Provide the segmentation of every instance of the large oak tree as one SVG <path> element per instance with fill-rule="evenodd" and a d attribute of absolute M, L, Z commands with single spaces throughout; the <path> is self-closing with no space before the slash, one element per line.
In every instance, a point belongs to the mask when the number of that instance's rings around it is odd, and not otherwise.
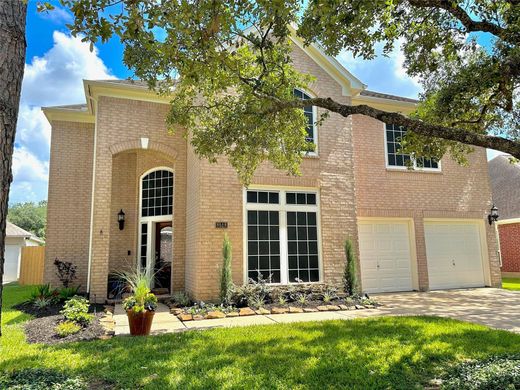
<path fill-rule="evenodd" d="M 167 120 L 173 129 L 180 125 L 191 133 L 191 140 L 198 154 L 211 160 L 225 154 L 246 185 L 260 163 L 268 159 L 278 168 L 297 175 L 302 157 L 301 150 L 313 147 L 305 143 L 305 120 L 301 107 L 311 104 L 347 117 L 354 114 L 363 114 L 391 124 L 403 126 L 409 130 L 402 144 L 402 151 L 417 156 L 439 158 L 448 153 L 462 164 L 474 145 L 497 149 L 520 158 L 519 124 L 520 36 L 520 1 L 516 0 L 316 0 L 260 1 L 236 0 L 61 0 L 74 14 L 74 23 L 70 26 L 73 34 L 83 34 L 86 42 L 106 41 L 116 33 L 125 45 L 124 63 L 153 88 L 172 96 L 171 109 Z M 409 116 L 381 111 L 364 105 L 345 105 L 324 95 L 305 101 L 294 98 L 294 88 L 307 88 L 313 76 L 300 73 L 291 61 L 289 36 L 294 32 L 308 44 L 318 44 L 331 56 L 347 50 L 365 59 L 375 58 L 377 46 L 386 54 L 400 46 L 405 59 L 404 66 L 408 74 L 419 79 L 424 90 L 416 112 Z M 478 38 L 489 42 L 484 46 L 478 45 Z"/>

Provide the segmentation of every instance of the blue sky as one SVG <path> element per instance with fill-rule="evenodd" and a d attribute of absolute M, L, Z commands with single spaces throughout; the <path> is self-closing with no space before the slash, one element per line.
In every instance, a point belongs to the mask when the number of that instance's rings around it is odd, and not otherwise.
<path fill-rule="evenodd" d="M 10 204 L 27 201 L 38 201 L 47 198 L 48 172 L 51 129 L 40 108 L 46 106 L 65 104 L 84 103 L 82 79 L 128 78 L 133 73 L 122 64 L 123 47 L 116 38 L 105 44 L 98 44 L 93 52 L 89 51 L 88 45 L 75 38 L 71 37 L 65 25 L 72 20 L 71 13 L 59 7 L 51 13 L 36 13 L 37 0 L 29 0 L 27 24 L 27 49 L 26 64 L 13 163 L 14 180 L 10 191 Z M 368 89 L 415 98 L 421 90 L 419 84 L 407 76 L 402 66 L 404 60 L 398 48 L 387 57 L 379 57 L 371 62 L 354 59 L 347 53 L 339 54 L 338 59 L 345 67 L 366 84 Z"/>

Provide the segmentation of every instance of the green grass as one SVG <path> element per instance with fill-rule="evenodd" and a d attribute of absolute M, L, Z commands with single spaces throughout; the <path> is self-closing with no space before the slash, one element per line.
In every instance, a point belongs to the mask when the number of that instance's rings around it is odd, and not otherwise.
<path fill-rule="evenodd" d="M 502 286 L 504 289 L 516 291 L 520 291 L 520 278 L 502 278 Z"/>
<path fill-rule="evenodd" d="M 409 389 L 418 388 L 456 362 L 470 358 L 481 358 L 496 354 L 520 352 L 520 335 L 453 320 L 430 317 L 393 317 L 347 321 L 332 321 L 196 331 L 143 338 L 117 337 L 110 340 L 67 344 L 58 346 L 30 345 L 25 342 L 22 325 L 28 317 L 9 307 L 29 296 L 30 287 L 7 286 L 5 290 L 4 334 L 0 342 L 0 370 L 10 370 L 26 367 L 56 368 L 72 374 L 108 380 L 123 388 L 143 388 L 156 389 L 179 388 L 270 388 L 293 389 L 329 388 L 374 389 Z"/>

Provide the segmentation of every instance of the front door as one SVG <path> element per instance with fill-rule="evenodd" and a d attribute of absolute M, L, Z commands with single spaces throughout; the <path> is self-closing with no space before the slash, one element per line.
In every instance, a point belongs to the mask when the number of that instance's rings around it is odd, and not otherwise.
<path fill-rule="evenodd" d="M 157 222 L 155 225 L 155 240 L 154 250 L 155 254 L 154 269 L 154 287 L 157 289 L 167 289 L 170 293 L 172 262 L 173 257 L 172 254 L 172 239 L 173 235 L 172 228 L 172 221 L 167 222 Z"/>

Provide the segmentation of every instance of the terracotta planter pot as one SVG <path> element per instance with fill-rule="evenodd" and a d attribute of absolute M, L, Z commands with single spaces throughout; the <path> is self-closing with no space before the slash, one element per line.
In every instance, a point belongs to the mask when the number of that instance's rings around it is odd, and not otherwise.
<path fill-rule="evenodd" d="M 130 334 L 133 336 L 142 336 L 149 335 L 150 333 L 152 323 L 155 312 L 146 310 L 142 312 L 137 313 L 132 310 L 127 311 L 128 322 L 129 320 Z"/>

